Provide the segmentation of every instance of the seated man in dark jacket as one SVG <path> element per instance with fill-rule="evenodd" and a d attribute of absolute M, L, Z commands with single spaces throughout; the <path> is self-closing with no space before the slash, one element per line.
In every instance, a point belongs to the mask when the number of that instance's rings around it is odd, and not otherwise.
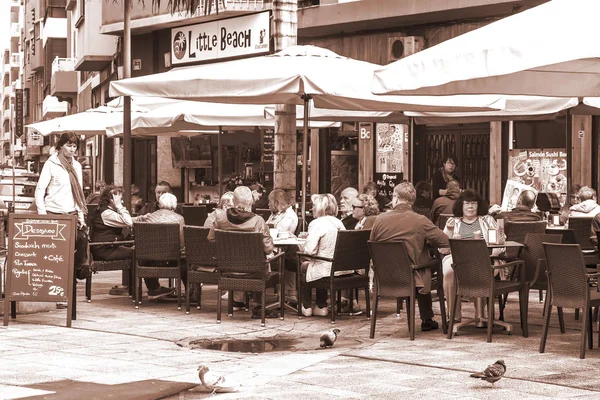
<path fill-rule="evenodd" d="M 489 213 L 494 216 L 495 219 L 505 219 L 505 221 L 516 222 L 531 222 L 540 221 L 543 219 L 539 214 L 532 211 L 535 205 L 536 195 L 532 190 L 523 190 L 519 196 L 515 207 L 513 210 L 504 212 L 498 212 L 499 206 L 496 205 L 491 207 Z"/>

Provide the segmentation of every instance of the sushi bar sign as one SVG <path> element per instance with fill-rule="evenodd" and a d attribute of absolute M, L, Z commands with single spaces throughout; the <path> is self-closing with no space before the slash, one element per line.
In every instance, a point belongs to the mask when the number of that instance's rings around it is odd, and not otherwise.
<path fill-rule="evenodd" d="M 171 59 L 172 65 L 178 65 L 190 63 L 269 53 L 271 29 L 270 22 L 270 10 L 259 13 L 205 23 L 179 27 L 171 30 L 171 40 L 172 46 Z"/>

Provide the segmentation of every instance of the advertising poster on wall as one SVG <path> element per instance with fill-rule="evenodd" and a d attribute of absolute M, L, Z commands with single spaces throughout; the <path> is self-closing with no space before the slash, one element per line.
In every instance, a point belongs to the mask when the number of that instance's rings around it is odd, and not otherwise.
<path fill-rule="evenodd" d="M 403 139 L 404 137 L 401 125 L 395 124 L 379 123 L 376 125 L 375 172 L 374 177 L 380 195 L 391 198 L 393 191 L 395 185 L 399 183 L 403 178 Z"/>
<path fill-rule="evenodd" d="M 534 189 L 538 192 L 554 193 L 561 197 L 566 194 L 568 182 L 566 176 L 566 164 L 567 155 L 565 149 L 560 149 L 553 148 L 549 149 L 515 149 L 509 151 L 508 174 L 508 180 L 506 189 L 503 196 L 506 197 L 509 185 L 515 182 Z M 503 198 L 503 209 L 506 201 L 507 207 L 510 201 Z"/>

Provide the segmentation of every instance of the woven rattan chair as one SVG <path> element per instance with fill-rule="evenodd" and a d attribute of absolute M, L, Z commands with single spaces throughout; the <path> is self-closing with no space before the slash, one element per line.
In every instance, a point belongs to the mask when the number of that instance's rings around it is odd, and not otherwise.
<path fill-rule="evenodd" d="M 528 221 L 524 222 L 510 221 L 505 220 L 504 231 L 506 235 L 506 240 L 517 241 L 515 242 L 524 243 L 525 237 L 528 233 L 544 233 L 547 225 L 546 221 Z M 514 258 L 518 257 L 519 248 L 508 248 L 505 255 L 509 258 Z"/>
<path fill-rule="evenodd" d="M 119 246 L 124 245 L 133 245 L 134 241 L 132 240 L 108 242 L 92 242 L 91 239 L 88 243 L 87 253 L 88 255 L 88 264 L 90 271 L 90 275 L 86 278 L 85 289 L 85 294 L 87 302 L 91 302 L 91 290 L 93 274 L 100 272 L 111 271 L 127 271 L 129 275 L 129 295 L 133 295 L 135 283 L 133 274 L 134 270 L 132 267 L 133 266 L 134 254 L 130 259 L 120 260 L 113 260 L 107 261 L 95 260 L 92 251 L 93 248 L 108 245 L 115 245 Z M 88 204 L 88 216 L 87 225 L 89 229 L 89 238 L 93 238 L 93 225 L 92 220 L 98 207 L 98 204 Z"/>
<path fill-rule="evenodd" d="M 441 260 L 433 260 L 429 263 L 416 265 L 411 262 L 403 242 L 381 242 L 369 241 L 368 245 L 371 256 L 375 279 L 375 290 L 373 312 L 371 319 L 370 339 L 374 338 L 378 306 L 380 296 L 394 297 L 398 300 L 404 297 L 407 301 L 408 326 L 410 334 L 410 340 L 414 340 L 415 334 L 415 303 L 416 297 L 415 274 L 418 269 L 431 268 L 441 273 Z M 437 290 L 444 333 L 446 333 L 447 325 L 442 282 L 438 280 Z"/>
<path fill-rule="evenodd" d="M 431 212 L 431 208 L 427 207 L 423 207 L 413 206 L 413 211 L 418 214 L 426 216 L 428 218 L 430 218 Z"/>
<path fill-rule="evenodd" d="M 263 233 L 215 230 L 215 237 L 217 261 L 218 285 L 217 310 L 217 323 L 221 323 L 221 299 L 222 291 L 226 290 L 230 291 L 230 301 L 233 291 L 261 292 L 261 326 L 265 326 L 266 298 L 266 290 L 270 287 L 274 288 L 280 283 L 284 283 L 283 252 L 268 260 L 267 260 L 264 253 Z M 279 290 L 279 297 L 280 319 L 284 319 L 284 290 Z M 276 264 L 277 268 L 273 268 Z"/>
<path fill-rule="evenodd" d="M 202 288 L 202 284 L 218 284 L 218 275 L 216 272 L 216 251 L 214 242 L 209 241 L 207 236 L 211 229 L 192 226 L 184 226 L 184 237 L 186 253 L 187 267 L 187 282 L 188 286 L 186 292 L 186 314 L 190 314 L 190 294 L 192 285 L 197 285 L 197 309 L 201 309 Z"/>
<path fill-rule="evenodd" d="M 591 225 L 594 218 L 584 217 L 569 217 L 568 224 L 569 229 L 574 231 L 576 243 L 580 245 L 586 265 L 593 266 L 595 267 L 598 262 L 598 252 L 590 240 L 591 232 Z"/>
<path fill-rule="evenodd" d="M 454 217 L 453 214 L 440 214 L 438 218 L 438 222 L 437 226 L 442 230 L 444 230 L 446 223 L 448 219 Z"/>
<path fill-rule="evenodd" d="M 521 249 L 520 257 L 524 262 L 524 278 L 528 286 L 528 291 L 532 289 L 538 289 L 540 294 L 540 301 L 542 301 L 542 291 L 547 289 L 548 284 L 546 270 L 546 264 L 544 248 L 542 243 L 546 242 L 551 243 L 561 243 L 562 235 L 539 233 L 528 233 L 524 239 L 525 247 Z"/>
<path fill-rule="evenodd" d="M 183 205 L 182 208 L 182 214 L 184 218 L 185 225 L 196 226 L 203 226 L 208 216 L 207 207 L 203 205 L 196 206 L 190 205 Z"/>
<path fill-rule="evenodd" d="M 368 272 L 370 265 L 370 255 L 368 245 L 371 230 L 352 230 L 346 231 L 342 230 L 338 232 L 333 258 L 322 257 L 298 252 L 299 266 L 305 261 L 312 260 L 320 260 L 332 262 L 330 276 L 309 282 L 305 282 L 304 274 L 299 273 L 297 281 L 298 303 L 298 316 L 301 317 L 302 291 L 302 285 L 312 288 L 329 290 L 331 309 L 331 323 L 335 323 L 336 315 L 336 309 L 339 314 L 341 307 L 341 294 L 337 292 L 346 289 L 353 289 L 362 288 L 365 292 L 367 317 L 370 313 L 369 282 Z M 346 271 L 355 271 L 364 270 L 364 274 L 357 273 L 335 276 L 335 272 Z M 337 302 L 334 299 L 334 293 L 338 293 Z M 333 304 L 337 303 L 337 307 Z"/>
<path fill-rule="evenodd" d="M 593 347 L 591 308 L 600 306 L 600 292 L 595 288 L 590 288 L 589 279 L 600 276 L 600 273 L 587 274 L 584 259 L 579 245 L 544 243 L 548 272 L 549 291 L 547 297 L 544 325 L 539 351 L 543 353 L 545 349 L 552 308 L 552 306 L 567 308 L 583 309 L 582 318 L 582 331 L 580 347 L 580 358 L 585 358 L 585 339 L 588 334 L 589 349 Z M 600 336 L 598 345 L 600 346 Z"/>
<path fill-rule="evenodd" d="M 450 239 L 450 244 L 452 255 L 457 289 L 453 308 L 450 312 L 450 325 L 447 338 L 452 338 L 456 305 L 460 297 L 464 296 L 476 298 L 481 297 L 488 299 L 487 341 L 492 342 L 492 334 L 494 307 L 494 297 L 518 291 L 519 295 L 522 336 L 528 337 L 527 317 L 528 303 L 528 287 L 525 283 L 522 268 L 519 268 L 519 281 L 496 281 L 494 274 L 494 269 L 509 266 L 519 266 L 523 264 L 521 260 L 508 263 L 496 267 L 491 264 L 490 254 L 485 240 L 459 239 Z"/>
<path fill-rule="evenodd" d="M 178 309 L 181 310 L 181 286 L 180 255 L 181 250 L 180 235 L 180 228 L 179 224 L 154 223 L 134 223 L 134 239 L 136 252 L 135 275 L 137 279 L 137 286 L 135 304 L 137 309 L 141 303 L 142 289 L 142 278 L 162 278 L 175 279 L 176 283 Z"/>

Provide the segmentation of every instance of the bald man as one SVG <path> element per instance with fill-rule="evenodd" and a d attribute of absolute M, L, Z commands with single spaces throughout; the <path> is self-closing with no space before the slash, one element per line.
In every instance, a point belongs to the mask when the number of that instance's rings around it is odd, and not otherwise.
<path fill-rule="evenodd" d="M 353 208 L 352 204 L 358 195 L 358 190 L 352 187 L 346 187 L 341 193 L 339 208 L 341 215 L 341 220 L 346 230 L 354 230 L 358 222 L 358 220 L 353 217 Z"/>
<path fill-rule="evenodd" d="M 494 215 L 495 219 L 504 218 L 506 221 L 517 222 L 542 221 L 542 217 L 532 210 L 535 206 L 536 196 L 535 192 L 528 190 L 523 190 L 520 194 L 517 200 L 516 205 L 511 211 L 503 212 Z M 492 209 L 490 214 L 494 214 Z"/>

